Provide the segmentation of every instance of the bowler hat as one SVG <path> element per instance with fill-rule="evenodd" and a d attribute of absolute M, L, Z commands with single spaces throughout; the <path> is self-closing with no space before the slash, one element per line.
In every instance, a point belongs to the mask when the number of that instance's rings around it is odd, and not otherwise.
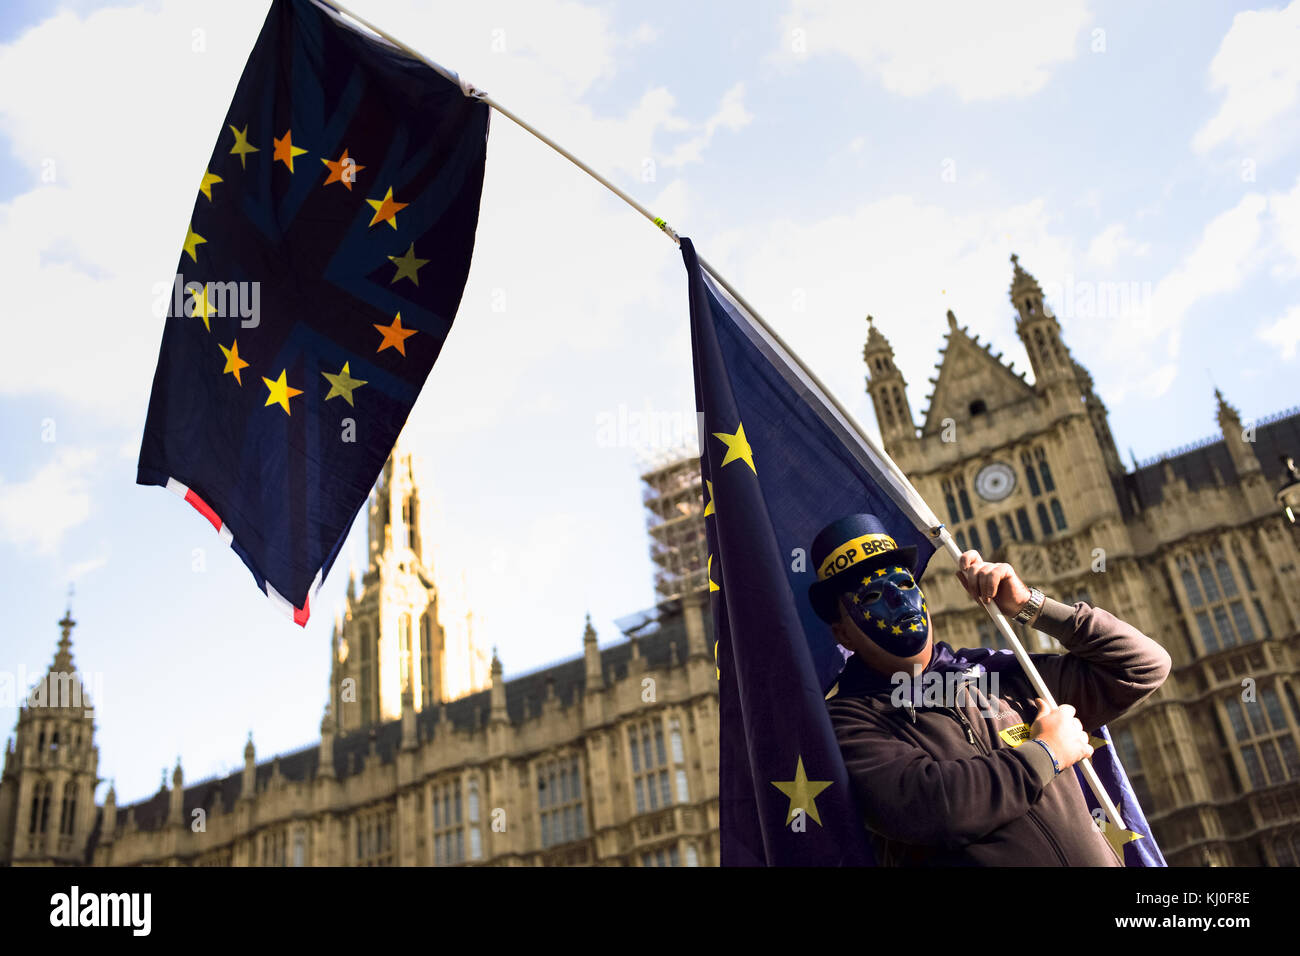
<path fill-rule="evenodd" d="M 810 555 L 818 578 L 809 588 L 809 596 L 817 615 L 829 624 L 839 620 L 838 601 L 839 595 L 857 585 L 866 573 L 888 564 L 901 565 L 914 572 L 917 550 L 915 546 L 899 546 L 880 520 L 873 514 L 856 514 L 841 518 L 822 529 L 813 541 Z"/>

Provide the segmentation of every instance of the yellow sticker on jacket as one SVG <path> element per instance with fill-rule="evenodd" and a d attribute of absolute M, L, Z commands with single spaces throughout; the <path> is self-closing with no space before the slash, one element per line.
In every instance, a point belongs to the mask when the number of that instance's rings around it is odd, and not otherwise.
<path fill-rule="evenodd" d="M 999 731 L 999 735 L 1010 746 L 1015 748 L 1030 738 L 1030 729 L 1028 725 L 1023 722 Z"/>

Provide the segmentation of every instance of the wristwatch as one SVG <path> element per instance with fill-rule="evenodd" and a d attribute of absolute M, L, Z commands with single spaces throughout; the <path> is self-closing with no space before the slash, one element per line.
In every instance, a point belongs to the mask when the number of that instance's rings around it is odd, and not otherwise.
<path fill-rule="evenodd" d="M 1044 593 L 1038 589 L 1031 587 L 1030 598 L 1020 609 L 1014 618 L 1014 622 L 1025 625 L 1031 624 L 1035 620 L 1042 608 L 1045 598 Z"/>

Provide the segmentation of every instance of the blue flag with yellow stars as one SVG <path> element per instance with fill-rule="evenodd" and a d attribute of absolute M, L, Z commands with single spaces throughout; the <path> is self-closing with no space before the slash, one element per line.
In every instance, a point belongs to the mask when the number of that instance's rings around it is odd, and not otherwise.
<path fill-rule="evenodd" d="M 387 43 L 345 23 L 333 10 L 312 0 L 274 0 L 224 119 L 189 218 L 163 334 L 138 464 L 138 484 L 166 486 L 198 509 L 249 568 L 260 587 L 301 625 L 308 619 L 311 598 L 332 566 L 442 347 L 460 303 L 472 256 L 484 173 L 489 107 L 431 68 Z"/>
<path fill-rule="evenodd" d="M 917 580 L 935 549 L 894 500 L 885 467 L 784 352 L 700 266 L 690 239 L 680 240 L 688 274 L 697 412 L 702 413 L 701 466 L 707 499 L 704 513 L 709 553 L 708 568 L 720 705 L 720 836 L 722 865 L 870 865 L 874 862 L 824 700 L 843 667 L 844 657 L 806 594 L 816 575 L 807 552 L 818 531 L 841 516 L 866 512 L 882 518 L 899 545 L 918 548 Z"/>

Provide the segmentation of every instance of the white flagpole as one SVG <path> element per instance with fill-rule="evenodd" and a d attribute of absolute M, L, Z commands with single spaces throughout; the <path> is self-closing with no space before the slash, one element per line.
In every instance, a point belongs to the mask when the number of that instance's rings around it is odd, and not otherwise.
<path fill-rule="evenodd" d="M 802 371 L 873 453 L 891 472 L 903 490 L 912 499 L 907 510 L 917 528 L 928 535 L 957 563 L 962 554 L 947 528 L 934 518 L 934 514 L 896 463 L 872 441 L 860 424 L 735 288 L 697 252 L 699 263 L 785 352 L 790 361 Z M 678 233 L 663 219 L 654 215 L 636 200 L 576 156 L 475 86 L 334 0 L 316 0 L 323 5 L 339 12 L 461 87 L 466 96 L 480 100 L 546 144 L 616 195 L 665 233 L 675 244 L 680 245 Z M 983 606 L 1012 650 L 1039 697 L 1055 708 L 1054 698 L 1021 643 L 996 605 L 991 601 Z M 1089 759 L 1085 758 L 1080 762 L 1086 781 L 1116 827 L 1124 829 L 1118 809 L 1104 788 Z"/>

